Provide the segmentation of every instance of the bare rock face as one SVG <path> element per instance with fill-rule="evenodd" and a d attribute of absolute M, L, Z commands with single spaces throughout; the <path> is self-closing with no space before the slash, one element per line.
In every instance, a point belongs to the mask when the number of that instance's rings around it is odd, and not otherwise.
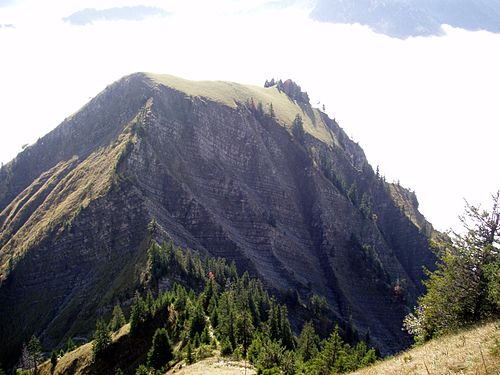
<path fill-rule="evenodd" d="M 158 224 L 157 241 L 170 240 L 179 245 L 236 261 L 238 268 L 261 278 L 267 287 L 282 293 L 295 290 L 304 302 L 314 293 L 326 297 L 339 323 L 351 320 L 362 334 L 369 329 L 374 343 L 386 353 L 401 349 L 409 340 L 401 331 L 402 319 L 421 292 L 422 266 L 432 268 L 434 260 L 424 233 L 406 217 L 393 198 L 385 182 L 375 175 L 358 145 L 353 143 L 335 122 L 305 102 L 298 103 L 275 87 L 257 88 L 228 83 L 192 82 L 141 73 L 129 76 L 113 84 L 81 110 L 0 170 L 0 329 L 2 362 L 7 363 L 16 356 L 23 340 L 36 333 L 49 348 L 71 336 L 88 335 L 97 316 L 108 313 L 116 300 L 131 298 L 146 269 L 145 241 L 148 224 L 154 217 Z M 289 126 L 297 113 L 304 118 L 305 138 L 300 140 L 293 137 Z"/>

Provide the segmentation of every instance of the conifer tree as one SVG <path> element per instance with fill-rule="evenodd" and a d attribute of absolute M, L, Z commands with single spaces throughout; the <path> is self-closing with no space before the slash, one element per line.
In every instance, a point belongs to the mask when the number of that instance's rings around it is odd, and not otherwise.
<path fill-rule="evenodd" d="M 194 337 L 196 334 L 200 335 L 203 331 L 205 328 L 205 316 L 201 304 L 197 304 L 195 308 L 191 317 L 189 327 L 190 325 L 190 337 Z"/>
<path fill-rule="evenodd" d="M 190 341 L 189 340 L 186 346 L 186 360 L 187 364 L 192 364 L 193 362 L 193 357 L 191 345 Z"/>
<path fill-rule="evenodd" d="M 74 350 L 76 347 L 75 343 L 74 342 L 71 337 L 69 337 L 66 344 L 66 352 L 70 352 Z"/>
<path fill-rule="evenodd" d="M 38 338 L 33 335 L 28 343 L 23 345 L 21 360 L 21 368 L 28 370 L 33 369 L 33 373 L 36 374 L 38 373 L 38 366 L 42 361 L 43 357 L 42 352 L 42 347 L 40 342 Z"/>
<path fill-rule="evenodd" d="M 122 327 L 126 322 L 126 320 L 122 310 L 119 304 L 116 304 L 113 310 L 112 317 L 112 318 L 110 322 L 110 328 L 112 331 L 116 331 Z"/>
<path fill-rule="evenodd" d="M 320 369 L 325 373 L 331 372 L 335 367 L 339 359 L 343 353 L 344 343 L 339 333 L 339 328 L 337 325 L 326 341 L 322 350 L 319 356 Z"/>
<path fill-rule="evenodd" d="M 148 353 L 148 365 L 156 369 L 161 369 L 173 358 L 172 349 L 168 335 L 166 329 L 160 328 L 155 331 L 154 337 L 153 335 L 152 345 Z"/>
<path fill-rule="evenodd" d="M 253 333 L 254 331 L 254 327 L 252 321 L 252 316 L 246 309 L 237 313 L 235 327 L 236 325 L 236 335 L 238 344 L 242 345 L 244 358 L 246 358 L 248 348 L 252 340 Z"/>
<path fill-rule="evenodd" d="M 305 323 L 299 336 L 298 341 L 298 346 L 297 351 L 300 356 L 304 362 L 308 361 L 315 357 L 318 353 L 319 338 L 315 331 L 313 324 L 309 321 L 310 322 Z"/>
<path fill-rule="evenodd" d="M 282 305 L 280 308 L 280 320 L 279 318 L 280 326 L 280 335 L 282 343 L 287 349 L 292 350 L 294 349 L 293 333 L 288 318 L 288 312 L 286 306 Z"/>
<path fill-rule="evenodd" d="M 111 345 L 112 341 L 111 333 L 108 326 L 103 319 L 98 319 L 96 323 L 96 329 L 94 335 L 94 340 L 92 344 L 93 350 L 93 355 L 94 359 L 100 355 Z"/>
<path fill-rule="evenodd" d="M 144 300 L 137 291 L 132 305 L 130 319 L 130 325 L 131 325 L 130 329 L 132 334 L 136 333 L 140 325 L 144 323 L 147 319 L 148 315 L 148 308 Z"/>
<path fill-rule="evenodd" d="M 273 105 L 274 104 L 270 103 L 269 112 L 269 114 L 271 118 L 275 118 L 275 112 L 273 106 Z"/>
<path fill-rule="evenodd" d="M 57 364 L 58 360 L 57 355 L 55 351 L 52 351 L 50 360 L 51 364 L 51 373 L 53 373 Z"/>
<path fill-rule="evenodd" d="M 305 136 L 305 134 L 303 126 L 303 122 L 302 117 L 298 113 L 292 123 L 292 133 L 299 143 L 303 144 Z"/>
<path fill-rule="evenodd" d="M 235 344 L 234 314 L 234 302 L 232 296 L 232 294 L 226 291 L 221 296 L 219 300 L 218 317 L 218 324 L 217 329 L 219 334 L 221 338 L 227 338 L 233 348 Z"/>

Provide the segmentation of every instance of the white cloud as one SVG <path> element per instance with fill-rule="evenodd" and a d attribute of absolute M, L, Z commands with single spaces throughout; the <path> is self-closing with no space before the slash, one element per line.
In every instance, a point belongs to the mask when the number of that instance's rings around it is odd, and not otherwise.
<path fill-rule="evenodd" d="M 91 7 L 103 8 L 118 5 L 110 1 L 73 1 L 61 8 L 59 2 L 46 13 L 50 4 L 31 0 L 0 16 L 0 22 L 16 23 L 16 29 L 0 29 L 2 56 L 0 63 L 0 83 L 1 119 L 0 160 L 5 162 L 19 151 L 22 144 L 33 142 L 54 127 L 112 81 L 134 71 L 150 71 L 173 74 L 192 79 L 221 79 L 261 85 L 265 79 L 273 77 L 292 78 L 309 91 L 314 103 L 319 100 L 326 105 L 327 110 L 365 150 L 372 165 L 379 165 L 389 179 L 400 179 L 401 183 L 416 190 L 423 211 L 441 230 L 455 224 L 454 218 L 461 212 L 463 196 L 474 202 L 488 198 L 489 193 L 500 187 L 499 174 L 491 166 L 497 159 L 500 117 L 497 110 L 500 84 L 500 36 L 482 32 L 473 33 L 446 27 L 448 36 L 399 40 L 372 33 L 367 27 L 356 25 L 336 25 L 317 23 L 308 19 L 306 10 L 298 8 L 282 11 L 239 13 L 227 16 L 228 11 L 236 13 L 239 4 L 225 0 L 214 2 L 142 1 L 142 5 L 159 6 L 177 13 L 173 17 L 137 22 L 103 22 L 83 27 L 63 23 L 61 18 L 79 9 Z M 265 1 L 242 2 L 249 11 Z M 133 1 L 125 1 L 120 6 L 138 5 Z"/>

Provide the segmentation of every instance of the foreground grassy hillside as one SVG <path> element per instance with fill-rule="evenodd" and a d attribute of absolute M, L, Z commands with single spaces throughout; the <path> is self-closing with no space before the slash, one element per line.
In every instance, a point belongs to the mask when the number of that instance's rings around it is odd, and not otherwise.
<path fill-rule="evenodd" d="M 353 374 L 363 375 L 388 374 L 456 374 L 500 374 L 500 321 L 483 325 L 483 326 L 433 340 L 423 345 L 405 352 L 367 368 L 358 371 Z"/>
<path fill-rule="evenodd" d="M 500 323 L 499 321 L 431 341 L 424 345 L 407 351 L 354 373 L 360 375 L 391 374 L 405 375 L 416 374 L 500 374 Z M 245 373 L 243 361 L 233 361 L 224 359 L 219 356 L 212 356 L 192 365 L 186 366 L 183 360 L 166 373 L 168 375 L 176 373 L 196 375 L 219 373 L 217 374 L 233 375 Z M 92 345 L 89 343 L 67 354 L 59 360 L 52 374 L 87 374 L 92 361 Z M 129 325 L 125 325 L 119 332 L 114 335 L 113 340 L 118 341 L 129 333 Z M 50 364 L 48 360 L 41 368 L 40 375 L 51 374 Z M 247 361 L 247 374 L 255 374 L 255 370 Z"/>

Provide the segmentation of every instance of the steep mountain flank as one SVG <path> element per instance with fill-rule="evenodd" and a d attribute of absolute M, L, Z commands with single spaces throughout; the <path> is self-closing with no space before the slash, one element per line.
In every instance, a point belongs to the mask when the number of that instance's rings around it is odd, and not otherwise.
<path fill-rule="evenodd" d="M 361 333 L 371 332 L 373 343 L 386 353 L 400 349 L 409 342 L 400 329 L 402 319 L 421 291 L 422 265 L 431 268 L 435 260 L 428 248 L 426 235 L 405 216 L 386 183 L 374 173 L 360 147 L 349 139 L 337 123 L 304 101 L 295 101 L 277 86 L 262 88 L 223 82 L 192 82 L 169 76 L 139 73 L 124 78 L 110 86 L 85 107 L 0 170 L 0 262 L 1 266 L 0 307 L 0 360 L 6 363 L 18 355 L 22 341 L 35 333 L 51 348 L 71 336 L 87 336 L 97 315 L 108 314 L 116 300 L 127 301 L 143 281 L 147 259 L 148 225 L 154 217 L 158 225 L 153 238 L 198 250 L 203 254 L 224 257 L 263 280 L 266 286 L 284 294 L 294 290 L 305 303 L 313 293 L 325 296 L 332 307 L 334 317 L 343 324 L 351 320 Z M 292 125 L 298 113 L 302 118 L 304 137 L 293 136 Z"/>

